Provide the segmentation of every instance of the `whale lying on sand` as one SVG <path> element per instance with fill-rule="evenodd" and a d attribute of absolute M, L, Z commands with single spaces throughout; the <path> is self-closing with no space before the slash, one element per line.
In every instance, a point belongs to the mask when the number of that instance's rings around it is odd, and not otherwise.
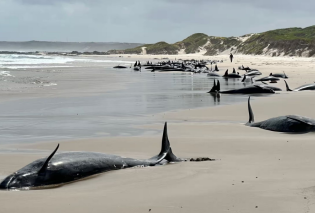
<path fill-rule="evenodd" d="M 189 159 L 181 159 L 176 157 L 173 153 L 168 139 L 167 130 L 167 123 L 165 123 L 162 141 L 162 147 L 159 154 L 149 159 L 141 160 L 101 153 L 87 152 L 67 152 L 55 154 L 59 147 L 59 143 L 57 147 L 48 158 L 42 158 L 31 163 L 4 179 L 0 184 L 0 189 L 11 190 L 23 190 L 47 188 L 56 187 L 98 174 L 109 171 L 123 169 L 138 166 L 153 166 L 161 164 L 162 161 L 173 162 L 185 161 Z M 205 161 L 212 160 L 209 158 L 190 159 L 192 161 Z"/>
<path fill-rule="evenodd" d="M 262 73 L 258 71 L 252 71 L 248 72 L 244 75 L 249 76 L 253 76 L 262 75 Z"/>
<path fill-rule="evenodd" d="M 209 76 L 216 77 L 220 77 L 222 76 L 212 71 L 211 71 L 206 75 Z"/>
<path fill-rule="evenodd" d="M 279 73 L 273 73 L 275 74 L 271 73 L 270 72 L 270 76 L 272 76 L 278 78 L 282 78 L 287 79 L 288 77 L 285 73 L 284 71 L 283 74 Z"/>
<path fill-rule="evenodd" d="M 228 78 L 240 78 L 242 77 L 238 74 L 240 73 L 228 73 L 228 70 L 226 70 L 225 74 L 221 77 Z"/>
<path fill-rule="evenodd" d="M 214 93 L 231 94 L 247 94 L 264 93 L 275 93 L 274 90 L 273 90 L 266 85 L 253 85 L 238 89 L 231 90 L 225 91 L 220 91 L 220 83 L 218 79 L 217 84 L 214 81 L 214 84 L 210 91 L 207 93 Z"/>
<path fill-rule="evenodd" d="M 278 83 L 276 82 L 280 80 L 281 79 L 271 76 L 266 76 L 268 77 L 264 77 L 256 80 L 254 81 L 262 81 L 260 82 L 266 81 L 270 81 L 270 83 Z"/>
<path fill-rule="evenodd" d="M 250 98 L 249 96 L 248 102 L 249 122 L 245 125 L 252 127 L 257 127 L 262 129 L 280 132 L 297 133 L 304 133 L 308 132 L 313 131 L 315 130 L 315 120 L 301 116 L 291 115 L 282 116 L 271 118 L 267 120 L 255 123 L 254 122 L 254 116 L 250 103 Z"/>
<path fill-rule="evenodd" d="M 287 91 L 298 91 L 311 90 L 315 90 L 315 83 L 311 84 L 304 85 L 297 88 L 293 90 L 290 89 L 286 81 L 284 80 L 285 82 Z"/>
<path fill-rule="evenodd" d="M 124 66 L 119 65 L 112 68 L 120 69 L 124 69 L 128 67 Z"/>

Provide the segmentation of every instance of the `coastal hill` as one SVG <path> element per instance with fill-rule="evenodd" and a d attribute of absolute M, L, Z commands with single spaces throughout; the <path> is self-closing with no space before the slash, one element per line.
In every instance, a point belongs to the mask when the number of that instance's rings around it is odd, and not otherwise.
<path fill-rule="evenodd" d="M 136 47 L 123 50 L 110 50 L 109 54 L 143 54 L 146 48 L 146 54 L 184 54 L 199 53 L 205 55 L 229 54 L 231 52 L 235 54 L 259 55 L 280 56 L 299 56 L 310 57 L 315 56 L 315 25 L 305 28 L 294 28 L 280 29 L 259 33 L 249 34 L 237 37 L 219 37 L 211 36 L 201 33 L 197 33 L 190 36 L 182 41 L 171 44 L 162 41 L 154 44 L 147 44 Z"/>
<path fill-rule="evenodd" d="M 138 43 L 129 43 L 107 42 L 61 42 L 39 41 L 13 42 L 0 41 L 0 51 L 6 51 L 29 52 L 33 52 L 37 51 L 44 52 L 70 52 L 74 51 L 83 52 L 92 52 L 94 51 L 105 52 L 112 49 L 120 50 L 132 48 L 136 47 L 144 44 Z"/>

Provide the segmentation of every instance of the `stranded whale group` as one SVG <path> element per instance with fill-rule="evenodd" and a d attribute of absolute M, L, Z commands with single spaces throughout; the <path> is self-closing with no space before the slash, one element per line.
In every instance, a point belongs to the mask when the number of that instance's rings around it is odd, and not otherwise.
<path fill-rule="evenodd" d="M 59 144 L 51 154 L 46 158 L 39 159 L 29 164 L 5 178 L 0 184 L 0 189 L 7 190 L 15 190 L 49 188 L 59 186 L 109 171 L 118 170 L 139 166 L 144 167 L 161 165 L 172 162 L 191 161 L 211 161 L 212 159 L 208 158 L 186 159 L 178 158 L 173 154 L 168 137 L 167 130 L 167 123 L 165 123 L 163 132 L 161 149 L 158 155 L 148 159 L 137 159 L 102 153 L 90 152 L 67 152 L 57 153 Z M 248 105 L 249 121 L 245 124 L 250 127 L 256 127 L 267 130 L 279 132 L 296 133 L 301 133 L 315 131 L 315 120 L 305 117 L 294 115 L 288 115 L 271 118 L 264 121 L 254 122 L 254 114 L 248 97 Z M 134 65 L 134 71 L 141 71 L 141 67 L 143 66 L 147 69 L 151 69 L 152 72 L 157 71 L 181 71 L 199 73 L 201 72 L 208 73 L 208 76 L 228 78 L 242 78 L 242 77 L 234 68 L 232 73 L 225 72 L 223 76 L 215 73 L 219 71 L 217 64 L 220 61 L 206 61 L 186 60 L 188 61 L 176 62 L 170 61 L 153 64 L 148 61 L 146 65 L 142 65 L 139 60 Z M 272 83 L 277 83 L 281 78 L 285 79 L 289 78 L 285 73 L 281 74 L 276 73 L 256 80 L 262 82 L 260 85 L 254 84 L 253 78 L 262 74 L 257 70 L 242 66 L 238 69 L 246 71 L 242 81 L 245 85 L 246 80 L 250 81 L 252 85 L 237 89 L 221 91 L 220 85 L 220 81 L 214 79 L 214 84 L 209 93 L 216 97 L 216 94 L 244 94 L 267 93 L 272 94 L 282 90 L 279 88 L 267 85 L 265 81 Z M 315 83 L 299 87 L 293 90 L 290 89 L 285 80 L 287 91 L 292 91 L 315 90 Z M 119 65 L 113 68 L 123 69 L 128 67 Z M 211 62 L 211 70 L 206 65 Z M 216 65 L 212 71 L 212 64 Z"/>

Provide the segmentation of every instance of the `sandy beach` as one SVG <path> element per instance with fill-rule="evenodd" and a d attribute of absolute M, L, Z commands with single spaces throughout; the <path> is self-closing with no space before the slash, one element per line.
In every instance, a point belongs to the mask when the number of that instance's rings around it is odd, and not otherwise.
<path fill-rule="evenodd" d="M 90 151 L 107 153 L 143 159 L 156 155 L 160 151 L 163 123 L 167 120 L 170 141 L 174 154 L 180 157 L 209 157 L 217 160 L 209 162 L 184 162 L 148 168 L 134 168 L 110 172 L 85 180 L 52 189 L 27 191 L 0 191 L 0 202 L 2 212 L 105 212 L 241 212 L 245 213 L 260 212 L 284 213 L 295 212 L 314 212 L 315 185 L 314 154 L 315 147 L 314 133 L 300 134 L 287 134 L 268 131 L 243 125 L 248 121 L 247 103 L 243 101 L 235 104 L 196 108 L 157 113 L 146 125 L 137 126 L 138 130 L 159 132 L 153 135 L 88 138 L 69 140 L 44 141 L 33 143 L 2 144 L 0 148 L 0 180 L 33 161 L 46 156 L 60 143 L 60 151 Z M 17 84 L 8 82 L 0 87 L 0 97 L 2 103 L 15 100 L 34 99 L 57 97 L 75 97 L 88 96 L 128 87 L 129 82 L 137 82 L 137 78 L 131 79 L 121 78 L 112 73 L 101 72 L 96 68 L 91 63 L 80 68 L 62 68 L 60 72 L 49 69 L 45 71 L 10 71 L 18 79 L 42 76 L 42 81 L 49 81 L 58 85 L 46 87 L 34 84 Z M 242 65 L 258 69 L 263 73 L 261 77 L 274 73 L 285 73 L 290 77 L 287 81 L 292 89 L 301 85 L 314 82 L 315 78 L 315 58 L 249 56 L 235 55 L 235 62 L 229 63 L 227 54 L 212 57 L 199 54 L 190 55 L 162 56 L 148 55 L 126 55 L 122 58 L 116 55 L 92 57 L 96 60 L 119 60 L 134 61 L 139 59 L 144 63 L 155 58 L 184 59 L 224 59 L 223 63 L 218 64 L 222 76 L 226 69 L 231 70 Z M 286 92 L 283 80 L 274 85 L 284 90 L 270 96 L 252 98 L 252 105 L 256 122 L 276 116 L 292 114 L 315 118 L 313 107 L 315 103 L 314 92 L 310 91 L 300 92 Z M 90 65 L 90 73 L 85 72 Z"/>

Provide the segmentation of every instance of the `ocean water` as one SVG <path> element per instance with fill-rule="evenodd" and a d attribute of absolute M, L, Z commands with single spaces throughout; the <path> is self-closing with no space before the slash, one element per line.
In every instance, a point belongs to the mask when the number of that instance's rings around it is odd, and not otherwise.
<path fill-rule="evenodd" d="M 107 60 L 102 62 L 99 68 L 105 71 L 119 76 L 123 79 L 127 80 L 127 88 L 119 90 L 91 96 L 70 97 L 41 98 L 20 100 L 0 103 L 0 133 L 1 137 L 0 144 L 42 142 L 97 137 L 150 135 L 160 133 L 162 130 L 163 122 L 155 118 L 159 113 L 183 109 L 190 109 L 202 107 L 212 107 L 246 101 L 248 96 L 242 95 L 221 95 L 220 97 L 206 93 L 212 87 L 213 79 L 208 77 L 204 74 L 178 73 L 152 72 L 143 70 L 142 72 L 135 72 L 130 69 L 115 70 L 111 68 L 119 63 L 131 63 L 127 61 L 111 61 Z M 238 79 L 233 79 L 225 80 L 221 78 L 221 89 L 224 90 L 244 87 L 244 84 Z M 155 123 L 161 122 L 161 130 L 143 130 L 138 126 Z M 74 59 L 62 59 L 64 64 L 72 63 L 72 66 L 76 66 L 76 60 L 69 62 Z M 84 59 L 95 65 L 102 60 L 98 60 L 94 63 L 89 59 Z M 211 122 L 211 115 L 204 115 L 208 117 Z M 57 58 L 52 60 L 60 61 L 62 60 Z M 39 60 L 51 60 L 47 58 Z M 33 58 L 29 60 L 38 60 Z"/>
<path fill-rule="evenodd" d="M 131 62 L 119 60 L 100 60 L 80 58 L 76 58 L 57 56 L 34 55 L 28 55 L 8 54 L 0 54 L 0 69 L 6 68 L 9 69 L 23 69 L 34 68 L 63 67 L 73 67 L 75 62 L 88 63 L 119 63 L 130 64 L 134 62 Z"/>

